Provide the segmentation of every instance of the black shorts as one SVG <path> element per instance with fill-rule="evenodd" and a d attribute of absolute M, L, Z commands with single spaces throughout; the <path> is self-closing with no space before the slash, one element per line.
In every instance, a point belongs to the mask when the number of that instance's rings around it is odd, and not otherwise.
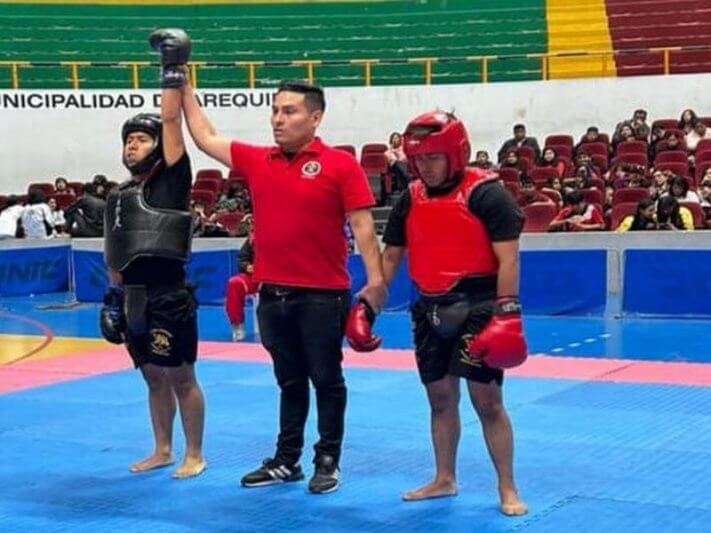
<path fill-rule="evenodd" d="M 411 307 L 414 334 L 415 352 L 420 379 L 425 384 L 440 380 L 447 375 L 451 375 L 482 383 L 490 383 L 493 379 L 500 387 L 503 382 L 503 371 L 489 367 L 483 363 L 473 362 L 467 355 L 468 340 L 482 330 L 491 318 L 493 310 L 493 301 L 478 302 L 467 300 L 457 302 L 460 307 L 461 321 L 452 322 L 454 328 L 445 335 L 435 324 L 442 322 L 446 313 L 445 307 L 449 302 L 440 303 L 422 298 Z"/>
<path fill-rule="evenodd" d="M 128 331 L 126 346 L 136 368 L 148 363 L 168 367 L 177 367 L 185 363 L 194 364 L 197 358 L 198 335 L 197 330 L 197 311 L 198 305 L 192 288 L 183 283 L 177 286 L 165 287 L 147 287 L 146 324 L 147 322 L 146 334 L 133 336 Z"/>

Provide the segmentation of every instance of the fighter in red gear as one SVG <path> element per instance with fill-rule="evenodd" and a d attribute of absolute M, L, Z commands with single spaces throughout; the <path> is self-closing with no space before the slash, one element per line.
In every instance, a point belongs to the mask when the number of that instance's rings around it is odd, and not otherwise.
<path fill-rule="evenodd" d="M 252 215 L 246 215 L 244 220 L 249 224 L 248 235 L 239 252 L 239 267 L 240 273 L 229 278 L 226 288 L 225 309 L 231 326 L 233 342 L 243 341 L 246 335 L 244 324 L 245 320 L 244 311 L 246 296 L 255 294 L 259 288 L 259 284 L 254 278 L 253 269 L 255 247 Z"/>
<path fill-rule="evenodd" d="M 519 496 L 513 474 L 513 439 L 510 421 L 502 401 L 503 369 L 523 362 L 527 354 L 518 301 L 518 241 L 523 221 L 522 212 L 492 172 L 467 167 L 471 147 L 463 123 L 450 113 L 436 111 L 421 115 L 410 122 L 404 134 L 404 149 L 414 178 L 392 211 L 384 235 L 383 267 L 386 281 L 391 281 L 404 254 L 408 252 L 409 272 L 421 295 L 412 309 L 416 358 L 420 377 L 426 389 L 431 409 L 431 424 L 436 466 L 434 481 L 402 495 L 408 501 L 456 495 L 455 459 L 460 433 L 459 402 L 460 378 L 466 378 L 470 398 L 481 423 L 488 450 L 497 473 L 501 513 L 520 516 L 528 511 Z"/>

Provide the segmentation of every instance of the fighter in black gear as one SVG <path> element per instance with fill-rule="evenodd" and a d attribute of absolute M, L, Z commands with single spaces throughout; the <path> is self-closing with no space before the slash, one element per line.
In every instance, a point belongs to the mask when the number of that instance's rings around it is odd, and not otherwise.
<path fill-rule="evenodd" d="M 123 162 L 132 176 L 108 196 L 104 228 L 105 242 L 104 253 L 111 281 L 101 314 L 101 331 L 110 342 L 124 342 L 136 367 L 140 369 L 148 385 L 150 410 L 156 450 L 148 457 L 131 465 L 130 472 L 137 473 L 172 464 L 172 427 L 177 405 L 180 409 L 186 441 L 185 455 L 182 463 L 172 474 L 176 479 L 199 475 L 207 467 L 202 452 L 204 417 L 204 398 L 195 376 L 194 364 L 197 357 L 197 303 L 191 287 L 185 282 L 185 264 L 189 257 L 192 232 L 189 205 L 192 173 L 181 130 L 180 87 L 163 87 L 160 115 L 143 113 L 128 119 L 122 127 Z M 187 62 L 190 41 L 172 39 L 168 30 L 159 37 L 151 39 L 151 45 L 160 49 L 161 39 L 171 39 L 171 53 Z M 177 69 L 182 65 L 170 64 Z"/>

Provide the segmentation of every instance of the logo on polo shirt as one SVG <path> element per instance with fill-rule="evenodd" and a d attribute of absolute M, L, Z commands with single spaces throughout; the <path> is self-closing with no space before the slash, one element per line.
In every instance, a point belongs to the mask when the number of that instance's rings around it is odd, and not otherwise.
<path fill-rule="evenodd" d="M 321 164 L 316 161 L 308 161 L 303 165 L 301 170 L 303 178 L 313 179 L 320 173 L 321 169 Z"/>

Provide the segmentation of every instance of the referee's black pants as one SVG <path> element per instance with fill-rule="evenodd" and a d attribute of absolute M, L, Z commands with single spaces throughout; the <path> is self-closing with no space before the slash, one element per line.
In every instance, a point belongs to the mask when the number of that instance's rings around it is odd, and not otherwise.
<path fill-rule="evenodd" d="M 339 462 L 344 431 L 344 422 L 346 402 L 346 388 L 342 370 L 342 344 L 345 322 L 350 302 L 350 292 L 345 290 L 307 289 L 270 285 L 263 285 L 260 291 L 259 306 L 257 312 L 262 343 L 273 359 L 275 376 L 281 390 L 280 407 L 280 431 L 277 443 L 277 457 L 291 463 L 299 461 L 304 442 L 304 428 L 309 408 L 309 379 L 313 383 L 317 403 L 319 440 L 314 447 L 317 456 L 329 455 Z"/>

